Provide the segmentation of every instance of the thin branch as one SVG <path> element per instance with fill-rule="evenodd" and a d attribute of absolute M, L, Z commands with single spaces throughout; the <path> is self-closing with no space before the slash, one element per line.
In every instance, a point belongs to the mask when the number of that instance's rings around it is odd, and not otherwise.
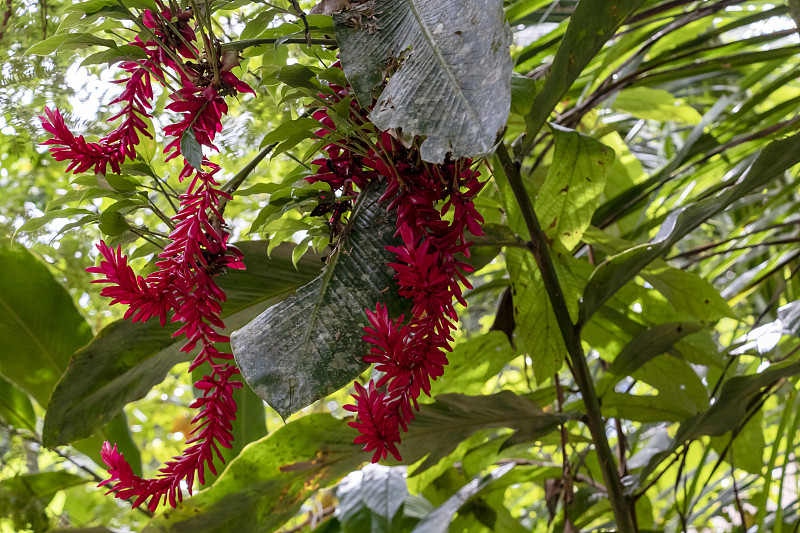
<path fill-rule="evenodd" d="M 276 43 L 285 44 L 304 44 L 328 46 L 338 46 L 336 39 L 318 38 L 307 39 L 303 38 L 292 38 L 288 39 L 274 38 L 258 38 L 254 39 L 248 39 L 224 43 L 220 44 L 223 51 L 232 50 L 240 51 L 250 47 Z"/>
<path fill-rule="evenodd" d="M 312 46 L 311 39 L 311 34 L 309 25 L 307 19 L 306 14 L 300 6 L 297 0 L 290 0 L 291 4 L 297 15 L 302 21 L 304 25 L 304 33 L 306 42 L 310 48 Z"/>
<path fill-rule="evenodd" d="M 0 22 L 0 42 L 1 42 L 7 28 L 13 11 L 12 0 L 6 0 L 6 10 L 2 22 Z"/>
<path fill-rule="evenodd" d="M 505 145 L 501 141 L 496 152 L 521 211 L 523 219 L 530 234 L 531 243 L 530 250 L 536 261 L 568 352 L 574 379 L 580 390 L 586 410 L 586 421 L 593 439 L 598 459 L 607 489 L 610 502 L 619 531 L 626 533 L 636 531 L 624 490 L 617 472 L 616 463 L 605 433 L 605 426 L 599 401 L 583 350 L 577 327 L 572 323 L 563 293 L 546 243 L 545 236 L 534 211 L 533 205 L 519 173 L 519 168 L 511 158 Z"/>
<path fill-rule="evenodd" d="M 231 194 L 237 190 L 256 167 L 275 147 L 278 143 L 274 143 L 265 147 L 243 168 L 230 180 L 222 186 L 221 190 L 227 194 Z M 220 214 L 224 213 L 225 208 L 228 202 L 228 199 L 223 197 L 220 201 L 219 210 Z"/>

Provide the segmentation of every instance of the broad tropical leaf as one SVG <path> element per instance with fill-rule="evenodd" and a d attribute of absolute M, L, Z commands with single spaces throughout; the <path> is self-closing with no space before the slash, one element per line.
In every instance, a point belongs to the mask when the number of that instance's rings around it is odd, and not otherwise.
<path fill-rule="evenodd" d="M 344 387 L 368 367 L 361 359 L 368 348 L 361 338 L 367 321 L 365 309 L 375 309 L 376 302 L 385 303 L 396 312 L 407 305 L 397 295 L 393 280 L 394 272 L 387 264 L 392 261 L 394 255 L 383 248 L 396 242 L 394 236 L 395 227 L 386 212 L 385 206 L 378 203 L 379 189 L 363 194 L 363 202 L 357 206 L 335 252 L 329 256 L 323 273 L 284 301 L 269 308 L 232 335 L 232 348 L 242 374 L 252 389 L 284 418 L 324 396 Z"/>
<path fill-rule="evenodd" d="M 504 127 L 510 108 L 510 85 L 512 66 L 509 50 L 510 34 L 500 0 L 368 0 L 334 15 L 337 41 L 341 47 L 342 66 L 360 101 L 365 106 L 372 101 L 372 88 L 380 84 L 386 76 L 387 59 L 400 65 L 380 95 L 370 118 L 381 131 L 400 127 L 405 135 L 427 136 L 421 147 L 422 159 L 431 162 L 443 162 L 449 152 L 453 158 L 490 155 L 498 133 Z"/>
<path fill-rule="evenodd" d="M 76 353 L 54 393 L 56 401 L 46 415 L 43 438 L 47 445 L 63 444 L 89 435 L 98 427 L 118 414 L 127 403 L 144 397 L 151 388 L 163 380 L 166 374 L 175 364 L 187 360 L 188 355 L 179 351 L 184 342 L 176 341 L 172 335 L 177 328 L 174 324 L 163 329 L 158 322 L 134 323 L 121 319 L 104 328 L 87 346 Z M 267 242 L 256 241 L 236 245 L 244 252 L 247 270 L 228 272 L 219 278 L 220 286 L 226 291 L 227 299 L 223 306 L 223 315 L 229 328 L 234 328 L 245 323 L 269 305 L 286 297 L 318 272 L 318 260 L 310 258 L 299 262 L 297 271 L 292 264 L 290 247 L 273 250 L 272 259 L 267 256 Z"/>
<path fill-rule="evenodd" d="M 175 510 L 169 509 L 156 516 L 145 529 L 145 533 L 168 532 L 262 532 L 267 533 L 273 531 L 294 514 L 313 491 L 333 483 L 369 458 L 351 443 L 357 433 L 343 422 L 325 414 L 312 414 L 290 423 L 261 440 L 251 444 L 228 467 L 211 487 L 178 505 Z"/>

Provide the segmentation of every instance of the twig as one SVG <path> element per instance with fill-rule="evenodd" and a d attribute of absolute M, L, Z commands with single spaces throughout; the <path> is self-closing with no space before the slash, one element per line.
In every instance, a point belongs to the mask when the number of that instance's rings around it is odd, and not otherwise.
<path fill-rule="evenodd" d="M 336 504 L 323 509 L 320 515 L 315 514 L 313 511 L 308 513 L 308 517 L 301 523 L 289 529 L 279 531 L 278 533 L 297 533 L 299 532 L 316 521 L 317 526 L 320 522 L 332 517 L 335 513 L 337 509 Z"/>
<path fill-rule="evenodd" d="M 0 42 L 1 42 L 9 23 L 11 15 L 13 11 L 12 0 L 6 0 L 6 10 L 3 19 L 1 24 L 0 22 Z"/>
<path fill-rule="evenodd" d="M 312 46 L 310 28 L 305 13 L 296 0 L 290 0 L 293 8 L 296 12 L 296 13 L 302 21 L 304 25 L 304 33 L 307 45 L 310 47 Z"/>
<path fill-rule="evenodd" d="M 599 401 L 583 350 L 577 327 L 572 323 L 563 293 L 546 243 L 545 236 L 533 209 L 533 205 L 519 173 L 519 168 L 511 158 L 505 145 L 501 141 L 496 152 L 521 211 L 523 219 L 530 234 L 531 243 L 530 250 L 536 261 L 568 352 L 574 379 L 580 391 L 586 410 L 586 421 L 590 431 L 608 492 L 608 496 L 619 531 L 626 533 L 636 530 L 620 478 L 617 472 L 615 459 L 608 442 Z"/>
<path fill-rule="evenodd" d="M 573 489 L 572 476 L 567 448 L 568 440 L 568 433 L 565 420 L 560 425 L 560 431 L 562 458 L 562 480 L 564 520 L 567 521 L 567 507 L 573 500 Z M 556 373 L 553 378 L 555 383 L 557 404 L 557 411 L 559 414 L 563 413 L 564 395 L 559 375 Z"/>
<path fill-rule="evenodd" d="M 735 470 L 733 460 L 733 454 L 732 449 L 729 452 L 729 463 L 731 466 L 731 477 L 734 493 L 736 506 L 741 522 L 743 528 L 746 528 L 747 523 L 746 516 L 741 500 L 736 480 L 735 474 Z"/>
<path fill-rule="evenodd" d="M 274 143 L 265 147 L 243 168 L 230 180 L 221 187 L 223 193 L 231 194 L 236 191 L 255 168 L 275 147 L 278 143 Z M 220 201 L 219 213 L 223 214 L 229 199 L 223 197 Z"/>
<path fill-rule="evenodd" d="M 308 39 L 292 38 L 288 39 L 274 38 L 256 38 L 254 39 L 248 39 L 224 43 L 220 44 L 222 51 L 233 50 L 240 51 L 250 47 L 269 44 L 274 44 L 279 42 L 282 44 L 304 44 L 328 46 L 338 46 L 336 39 L 318 38 Z"/>

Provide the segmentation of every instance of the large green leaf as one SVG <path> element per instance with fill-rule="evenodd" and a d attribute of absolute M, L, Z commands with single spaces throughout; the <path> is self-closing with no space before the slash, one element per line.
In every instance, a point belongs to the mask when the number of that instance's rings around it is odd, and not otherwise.
<path fill-rule="evenodd" d="M 402 442 L 398 447 L 405 464 L 412 464 L 425 457 L 424 462 L 415 470 L 416 474 L 432 466 L 455 450 L 458 445 L 479 430 L 494 428 L 512 428 L 517 431 L 506 441 L 506 445 L 532 441 L 545 435 L 556 429 L 564 417 L 545 412 L 533 401 L 508 391 L 486 396 L 468 396 L 460 394 L 445 394 L 437 396 L 434 403 L 421 406 L 407 434 L 402 435 Z"/>
<path fill-rule="evenodd" d="M 27 394 L 11 383 L 0 377 L 0 419 L 16 428 L 20 428 L 35 432 L 36 418 L 32 404 Z"/>
<path fill-rule="evenodd" d="M 67 406 L 59 397 L 51 401 L 51 393 L 64 372 L 73 353 L 91 339 L 91 328 L 75 307 L 69 294 L 55 280 L 46 267 L 25 249 L 0 247 L 0 264 L 4 265 L 6 275 L 0 278 L 0 339 L 4 347 L 3 357 L 0 357 L 0 371 L 18 385 L 28 391 L 50 414 Z M 140 455 L 131 437 L 124 417 L 110 417 L 103 420 L 93 420 L 89 429 L 81 437 L 88 437 L 96 430 L 100 430 L 91 439 L 76 444 L 77 448 L 96 461 L 100 461 L 99 451 L 103 438 L 113 437 L 136 471 L 140 471 Z M 22 398 L 10 391 L 3 403 L 15 402 L 23 415 L 27 409 Z M 87 384 L 83 375 L 71 377 L 73 385 Z M 87 421 L 80 419 L 67 419 L 65 424 L 78 426 Z M 43 439 L 46 446 L 64 444 L 69 441 L 53 442 Z"/>
<path fill-rule="evenodd" d="M 616 291 L 640 272 L 646 266 L 667 252 L 675 243 L 697 227 L 736 201 L 783 174 L 785 170 L 800 162 L 800 133 L 790 137 L 772 142 L 764 148 L 739 182 L 715 196 L 701 200 L 674 212 L 664 221 L 659 232 L 652 241 L 632 248 L 612 258 L 600 265 L 592 275 L 584 293 L 584 321 L 591 317 Z"/>
<path fill-rule="evenodd" d="M 705 323 L 712 323 L 723 317 L 735 317 L 734 313 L 730 306 L 713 285 L 693 272 L 671 267 L 660 263 L 652 264 L 642 272 L 642 277 L 664 296 L 677 311 L 687 313 Z"/>
<path fill-rule="evenodd" d="M 560 242 L 568 251 L 581 242 L 582 234 L 589 226 L 615 157 L 613 150 L 596 140 L 586 135 L 553 125 L 551 128 L 555 143 L 555 152 L 545 180 L 538 192 L 535 207 L 536 212 L 549 243 Z"/>
<path fill-rule="evenodd" d="M 42 407 L 47 407 L 52 392 L 73 353 L 91 339 L 91 327 L 76 308 L 69 294 L 53 277 L 48 268 L 24 248 L 0 246 L 0 264 L 3 268 L 3 274 L 0 278 L 0 343 L 3 347 L 0 359 L 0 373 L 31 394 Z"/>
<path fill-rule="evenodd" d="M 387 304 L 390 309 L 397 310 L 405 307 L 405 301 L 397 296 L 393 279 L 394 271 L 386 265 L 393 260 L 394 254 L 385 250 L 385 246 L 397 243 L 394 237 L 395 225 L 387 214 L 385 206 L 378 203 L 380 190 L 374 189 L 362 194 L 345 232 L 337 245 L 337 251 L 330 255 L 322 275 L 282 302 L 268 309 L 232 335 L 232 347 L 242 375 L 255 392 L 284 417 L 345 386 L 367 368 L 361 357 L 369 349 L 362 340 L 363 328 L 367 323 L 365 309 L 374 309 L 378 302 Z"/>
<path fill-rule="evenodd" d="M 145 529 L 146 533 L 165 532 L 208 532 L 267 533 L 274 530 L 295 514 L 306 499 L 314 491 L 328 485 L 359 466 L 369 457 L 352 443 L 357 433 L 343 422 L 325 414 L 312 414 L 291 422 L 263 439 L 247 446 L 211 487 L 186 500 L 173 510 L 169 509 L 156 516 Z"/>
<path fill-rule="evenodd" d="M 120 413 L 125 404 L 143 397 L 155 385 L 161 382 L 169 369 L 179 362 L 187 360 L 187 355 L 179 351 L 184 342 L 171 336 L 178 327 L 172 324 L 163 329 L 156 320 L 140 324 L 121 319 L 104 328 L 87 346 L 76 353 L 53 394 L 56 401 L 46 415 L 43 438 L 46 445 L 62 444 L 90 435 L 93 430 Z M 310 258 L 299 261 L 297 271 L 291 263 L 291 247 L 279 247 L 273 251 L 272 258 L 267 257 L 267 242 L 257 241 L 236 244 L 245 254 L 246 271 L 229 271 L 219 278 L 219 284 L 226 293 L 227 299 L 223 306 L 223 316 L 229 329 L 242 325 L 271 304 L 282 299 L 312 278 L 318 271 L 319 259 Z"/>
<path fill-rule="evenodd" d="M 516 357 L 517 353 L 511 346 L 505 333 L 498 331 L 491 331 L 486 334 L 466 339 L 454 346 L 452 351 L 448 356 L 448 363 L 444 375 L 435 381 L 432 385 L 431 394 L 437 396 L 444 393 L 455 392 L 463 394 L 479 394 L 487 381 L 498 373 L 507 364 Z"/>
<path fill-rule="evenodd" d="M 800 374 L 800 362 L 786 365 L 777 365 L 754 375 L 736 376 L 725 382 L 716 401 L 707 411 L 696 414 L 682 423 L 671 442 L 665 449 L 651 458 L 642 474 L 642 480 L 677 448 L 687 441 L 696 439 L 702 436 L 720 436 L 739 427 L 748 420 L 748 412 L 753 406 L 753 400 L 759 395 L 763 388 L 772 385 L 782 378 Z"/>
<path fill-rule="evenodd" d="M 597 388 L 598 394 L 602 395 L 623 377 L 631 375 L 635 371 L 657 356 L 670 351 L 675 344 L 686 336 L 702 330 L 702 325 L 691 322 L 676 322 L 657 325 L 646 329 L 632 339 L 619 353 L 610 366 L 607 373 L 598 381 Z"/>
<path fill-rule="evenodd" d="M 537 94 L 530 112 L 526 117 L 527 137 L 523 145 L 526 153 L 532 145 L 538 133 L 555 107 L 583 70 L 622 23 L 642 4 L 645 0 L 581 0 L 572 15 L 566 32 L 550 67 L 548 76 L 541 91 Z"/>
<path fill-rule="evenodd" d="M 489 155 L 499 132 L 504 126 L 510 110 L 510 80 L 513 67 L 509 51 L 511 40 L 501 0 L 368 0 L 333 15 L 343 68 L 363 106 L 372 102 L 372 88 L 384 81 L 388 64 L 399 63 L 400 68 L 389 80 L 370 115 L 372 121 L 381 131 L 400 127 L 404 134 L 427 136 L 421 147 L 421 156 L 426 161 L 442 163 L 449 152 L 453 158 Z"/>
<path fill-rule="evenodd" d="M 701 115 L 693 108 L 682 101 L 675 98 L 668 92 L 664 90 L 645 87 L 636 87 L 621 91 L 610 104 L 611 108 L 627 112 L 637 118 L 663 122 L 674 121 L 691 125 L 698 124 L 702 119 Z"/>
<path fill-rule="evenodd" d="M 505 254 L 508 268 L 512 282 L 512 291 L 516 324 L 515 337 L 519 343 L 521 350 L 528 353 L 532 360 L 533 373 L 538 384 L 550 378 L 561 368 L 566 354 L 566 350 L 559 326 L 534 257 L 528 250 L 517 248 L 509 248 Z"/>

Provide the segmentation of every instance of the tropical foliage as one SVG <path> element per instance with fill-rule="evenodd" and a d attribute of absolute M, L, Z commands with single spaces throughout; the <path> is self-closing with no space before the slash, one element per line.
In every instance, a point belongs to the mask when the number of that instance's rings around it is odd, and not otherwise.
<path fill-rule="evenodd" d="M 326 532 L 796 530 L 800 523 L 796 430 L 800 411 L 800 198 L 797 175 L 800 162 L 799 4 L 746 0 L 370 0 L 366 1 L 90 0 L 79 3 L 6 1 L 0 10 L 0 231 L 0 531 L 241 531 Z"/>

